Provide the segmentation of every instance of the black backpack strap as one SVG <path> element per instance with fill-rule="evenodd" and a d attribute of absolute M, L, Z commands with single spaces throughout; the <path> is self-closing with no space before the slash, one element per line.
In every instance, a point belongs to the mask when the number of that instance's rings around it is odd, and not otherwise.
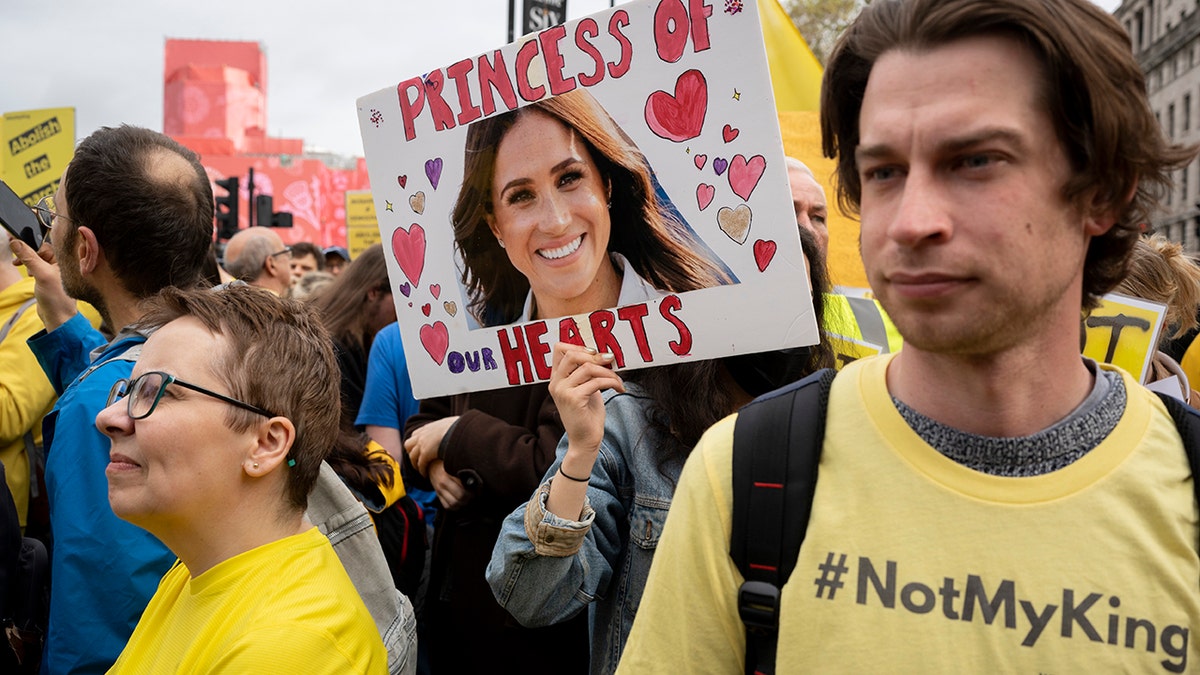
<path fill-rule="evenodd" d="M 733 504 L 730 555 L 745 580 L 738 593 L 738 611 L 747 629 L 746 675 L 774 674 L 781 590 L 795 566 L 809 519 L 825 427 L 825 413 L 834 370 L 825 368 L 793 384 L 760 397 L 740 410 L 735 425 L 733 444 Z"/>
<path fill-rule="evenodd" d="M 1156 392 L 1174 421 L 1183 442 L 1184 448 L 1192 471 L 1194 492 L 1200 505 L 1200 412 L 1189 406 L 1179 399 L 1167 394 Z"/>

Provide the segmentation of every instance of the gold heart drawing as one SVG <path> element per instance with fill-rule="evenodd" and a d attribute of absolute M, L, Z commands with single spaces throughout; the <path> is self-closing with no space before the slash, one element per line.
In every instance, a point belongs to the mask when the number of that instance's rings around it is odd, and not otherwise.
<path fill-rule="evenodd" d="M 748 206 L 743 204 L 733 209 L 722 207 L 718 210 L 717 219 L 720 229 L 736 243 L 743 244 L 747 240 L 752 218 L 752 211 Z"/>
<path fill-rule="evenodd" d="M 443 307 L 447 314 L 452 317 L 456 316 L 457 312 L 457 306 L 455 302 L 451 301 L 446 301 L 443 303 Z"/>
<path fill-rule="evenodd" d="M 409 197 L 409 204 L 413 211 L 419 215 L 423 213 L 425 206 L 425 194 L 423 191 L 419 191 Z"/>

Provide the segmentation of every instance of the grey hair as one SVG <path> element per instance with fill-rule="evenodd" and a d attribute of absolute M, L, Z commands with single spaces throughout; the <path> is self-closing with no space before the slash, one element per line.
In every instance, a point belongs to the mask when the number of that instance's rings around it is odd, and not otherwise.
<path fill-rule="evenodd" d="M 789 171 L 790 170 L 797 170 L 805 173 L 815 178 L 815 176 L 810 168 L 800 160 L 790 156 L 785 156 L 785 163 Z"/>
<path fill-rule="evenodd" d="M 238 279 L 249 282 L 255 281 L 263 273 L 265 260 L 274 252 L 274 244 L 269 238 L 260 236 L 252 238 L 245 243 L 238 258 L 225 260 L 225 268 L 228 273 Z"/>

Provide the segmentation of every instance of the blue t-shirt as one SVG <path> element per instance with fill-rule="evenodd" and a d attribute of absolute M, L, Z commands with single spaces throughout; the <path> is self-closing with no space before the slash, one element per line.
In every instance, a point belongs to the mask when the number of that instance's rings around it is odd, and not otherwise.
<path fill-rule="evenodd" d="M 398 323 L 392 322 L 379 331 L 373 339 L 368 360 L 367 376 L 362 402 L 355 422 L 357 426 L 373 425 L 397 429 L 402 432 L 407 419 L 418 411 L 419 404 L 413 396 Z M 436 496 L 434 492 L 405 487 L 407 493 L 424 508 L 426 522 L 432 524 L 436 508 Z"/>

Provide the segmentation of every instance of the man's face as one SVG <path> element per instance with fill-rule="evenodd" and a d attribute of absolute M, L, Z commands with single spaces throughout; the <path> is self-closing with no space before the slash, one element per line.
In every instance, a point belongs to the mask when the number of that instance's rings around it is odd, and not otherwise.
<path fill-rule="evenodd" d="M 339 256 L 335 255 L 327 257 L 325 270 L 336 277 L 342 272 L 348 262 Z"/>
<path fill-rule="evenodd" d="M 55 203 L 58 209 L 49 236 L 50 241 L 59 270 L 63 288 L 70 297 L 87 302 L 98 307 L 103 307 L 103 300 L 96 288 L 84 279 L 80 265 L 79 257 L 76 248 L 78 244 L 79 234 L 77 230 L 78 224 L 72 220 L 67 210 L 67 181 L 65 173 L 55 194 Z"/>
<path fill-rule="evenodd" d="M 186 531 L 189 522 L 210 517 L 219 505 L 237 501 L 237 488 L 242 482 L 242 461 L 254 444 L 255 427 L 238 433 L 224 423 L 231 404 L 171 383 L 149 416 L 135 421 L 127 415 L 127 399 L 122 399 L 102 410 L 96 417 L 96 427 L 111 439 L 110 462 L 106 470 L 109 500 L 115 514 L 160 536 L 168 529 Z M 215 362 L 228 346 L 223 337 L 214 336 L 195 318 L 185 317 L 166 324 L 147 340 L 130 380 L 148 371 L 161 371 L 214 392 L 232 396 L 229 386 L 216 376 Z"/>
<path fill-rule="evenodd" d="M 292 283 L 291 254 L 285 250 L 286 246 L 280 237 L 272 231 L 265 233 L 271 242 L 271 251 L 273 252 L 263 264 L 268 268 L 264 271 L 264 275 L 269 275 L 273 281 L 269 286 L 279 294 L 285 293 Z"/>
<path fill-rule="evenodd" d="M 817 245 L 822 257 L 826 257 L 828 245 L 827 207 L 824 189 L 809 172 L 789 167 L 788 174 L 797 225 L 809 230 L 817 240 Z"/>
<path fill-rule="evenodd" d="M 290 267 L 292 278 L 292 284 L 298 282 L 301 277 L 308 272 L 317 271 L 317 261 L 314 255 L 310 253 L 299 257 L 293 256 Z"/>
<path fill-rule="evenodd" d="M 1071 170 L 1051 120 L 1039 102 L 1040 67 L 1030 52 L 1014 40 L 998 37 L 973 37 L 924 51 L 888 51 L 875 64 L 866 87 L 860 120 L 860 144 L 855 153 L 862 186 L 860 243 L 870 285 L 908 343 L 930 353 L 983 356 L 1005 350 L 1066 330 L 1076 341 L 1082 293 L 1082 271 L 1089 238 L 1108 229 L 1066 202 L 1060 192 Z"/>

